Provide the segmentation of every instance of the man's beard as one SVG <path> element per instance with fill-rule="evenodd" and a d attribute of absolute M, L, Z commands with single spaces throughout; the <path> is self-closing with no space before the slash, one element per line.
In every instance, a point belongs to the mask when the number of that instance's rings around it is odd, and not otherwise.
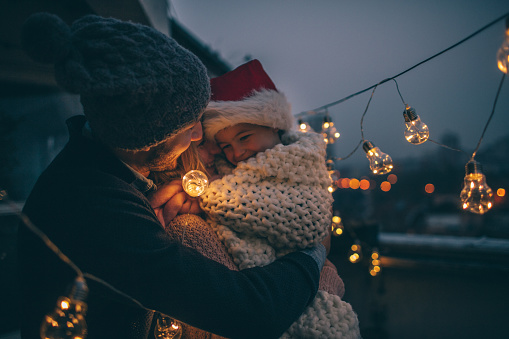
<path fill-rule="evenodd" d="M 172 152 L 172 145 L 162 144 L 160 149 L 157 145 L 153 153 L 146 159 L 145 166 L 151 171 L 166 171 L 175 169 L 177 165 L 177 160 L 181 154 L 177 154 L 174 152 Z"/>

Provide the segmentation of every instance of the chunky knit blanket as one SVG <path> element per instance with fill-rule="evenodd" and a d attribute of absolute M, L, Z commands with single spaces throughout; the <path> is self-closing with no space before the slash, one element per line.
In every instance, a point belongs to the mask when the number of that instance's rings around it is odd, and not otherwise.
<path fill-rule="evenodd" d="M 326 147 L 321 136 L 315 133 L 304 133 L 291 131 L 282 135 L 282 143 L 238 164 L 236 168 L 228 171 L 223 165 L 219 169 L 224 172 L 232 172 L 213 182 L 201 197 L 201 206 L 208 216 L 207 220 L 227 249 L 240 269 L 266 265 L 289 252 L 314 246 L 319 243 L 327 236 L 332 217 L 331 211 L 332 197 L 328 189 L 331 182 L 325 163 Z M 314 300 L 302 315 L 281 338 L 360 338 L 357 316 L 349 304 L 341 300 L 339 296 L 320 290 Z"/>

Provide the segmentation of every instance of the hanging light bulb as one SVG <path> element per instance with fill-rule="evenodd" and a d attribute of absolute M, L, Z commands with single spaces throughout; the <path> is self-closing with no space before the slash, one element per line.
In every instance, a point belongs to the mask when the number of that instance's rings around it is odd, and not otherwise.
<path fill-rule="evenodd" d="M 331 179 L 331 184 L 328 188 L 328 192 L 333 193 L 338 188 L 337 183 L 340 178 L 340 173 L 339 171 L 335 169 L 335 164 L 333 160 L 329 158 L 326 162 L 327 171 L 328 171 L 330 179 Z"/>
<path fill-rule="evenodd" d="M 506 19 L 506 24 L 505 39 L 498 51 L 497 54 L 497 63 L 498 67 L 502 72 L 507 74 L 508 73 L 509 63 L 509 15 Z"/>
<path fill-rule="evenodd" d="M 46 315 L 41 325 L 40 332 L 41 338 L 46 339 L 84 339 L 87 334 L 87 325 L 84 317 L 87 309 L 87 305 L 84 301 L 88 293 L 88 288 L 83 277 L 77 277 L 72 288 L 70 295 L 67 297 L 59 297 L 56 307 L 51 314 Z"/>
<path fill-rule="evenodd" d="M 494 200 L 494 196 L 491 188 L 487 185 L 485 176 L 482 172 L 482 168 L 481 164 L 471 159 L 466 165 L 466 174 L 464 180 L 464 186 L 461 192 L 460 197 L 463 209 L 478 214 L 483 214 L 493 207 Z"/>
<path fill-rule="evenodd" d="M 160 339 L 181 339 L 183 330 L 180 322 L 179 322 L 172 318 L 162 314 L 159 314 L 157 319 L 155 328 L 154 333 L 155 338 Z"/>
<path fill-rule="evenodd" d="M 326 116 L 322 124 L 322 133 L 324 140 L 326 144 L 332 144 L 340 137 L 340 133 L 338 132 L 334 126 L 334 124 L 330 118 L 330 117 Z"/>
<path fill-rule="evenodd" d="M 182 180 L 182 184 L 184 191 L 192 197 L 197 197 L 204 193 L 209 184 L 208 178 L 206 174 L 198 170 L 191 170 L 184 175 Z"/>
<path fill-rule="evenodd" d="M 403 113 L 404 118 L 406 127 L 404 134 L 406 140 L 411 143 L 416 145 L 421 144 L 428 140 L 429 136 L 429 131 L 428 126 L 421 121 L 419 116 L 415 113 L 415 109 L 407 105 Z"/>
<path fill-rule="evenodd" d="M 370 163 L 370 168 L 374 174 L 381 175 L 388 173 L 392 170 L 393 166 L 392 160 L 390 156 L 382 152 L 381 152 L 379 148 L 374 146 L 374 144 L 369 141 L 365 141 L 363 144 L 363 148 L 366 153 L 368 159 Z"/>
<path fill-rule="evenodd" d="M 301 119 L 299 119 L 298 122 L 298 130 L 305 133 L 309 132 L 313 132 L 313 130 L 309 124 L 309 123 Z"/>
<path fill-rule="evenodd" d="M 371 256 L 371 260 L 369 269 L 370 275 L 375 276 L 381 273 L 381 264 L 380 257 L 377 247 L 373 248 Z"/>
<path fill-rule="evenodd" d="M 349 254 L 349 258 L 350 262 L 355 263 L 361 261 L 362 257 L 362 248 L 359 241 L 357 239 L 354 244 L 351 246 L 348 256 Z"/>
<path fill-rule="evenodd" d="M 344 226 L 341 218 L 337 212 L 335 212 L 333 217 L 332 220 L 332 234 L 336 236 L 339 236 L 343 234 L 344 232 Z"/>

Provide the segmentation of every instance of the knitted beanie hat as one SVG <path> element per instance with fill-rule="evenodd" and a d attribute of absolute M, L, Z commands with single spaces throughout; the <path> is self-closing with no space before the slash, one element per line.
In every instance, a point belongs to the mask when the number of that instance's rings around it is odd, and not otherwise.
<path fill-rule="evenodd" d="M 211 90 L 211 99 L 204 113 L 202 121 L 205 137 L 210 140 L 214 140 L 216 133 L 227 127 L 242 123 L 247 123 L 285 130 L 291 130 L 293 126 L 293 116 L 291 112 L 291 107 L 284 94 L 278 91 L 259 61 L 255 59 L 250 61 L 223 75 L 210 80 Z"/>
<path fill-rule="evenodd" d="M 156 145 L 176 134 L 184 127 L 198 120 L 210 97 L 210 86 L 206 68 L 196 56 L 162 33 L 148 26 L 92 15 L 88 15 L 74 22 L 70 27 L 57 16 L 49 13 L 38 13 L 31 16 L 23 25 L 22 40 L 23 46 L 28 55 L 36 61 L 54 64 L 56 82 L 71 93 L 80 94 L 84 112 L 95 136 L 103 142 L 111 146 L 128 150 L 139 150 Z"/>

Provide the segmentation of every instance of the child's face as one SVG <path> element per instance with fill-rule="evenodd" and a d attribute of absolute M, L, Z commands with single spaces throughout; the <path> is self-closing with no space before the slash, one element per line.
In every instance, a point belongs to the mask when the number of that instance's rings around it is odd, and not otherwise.
<path fill-rule="evenodd" d="M 215 137 L 217 143 L 224 153 L 227 159 L 235 166 L 240 162 L 252 157 L 258 153 L 264 151 L 273 147 L 281 142 L 278 132 L 278 129 L 257 125 L 245 123 L 241 123 L 233 126 L 228 127 L 218 132 Z"/>

